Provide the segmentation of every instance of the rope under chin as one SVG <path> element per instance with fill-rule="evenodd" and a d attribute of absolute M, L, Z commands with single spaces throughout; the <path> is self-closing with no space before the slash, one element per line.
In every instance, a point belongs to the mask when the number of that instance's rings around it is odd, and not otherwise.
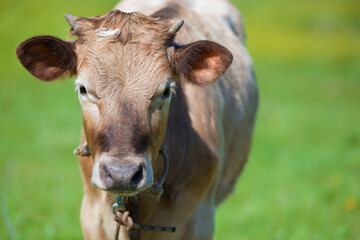
<path fill-rule="evenodd" d="M 113 209 L 114 219 L 117 223 L 115 233 L 115 240 L 117 240 L 119 235 L 120 230 L 120 226 L 123 225 L 126 231 L 130 231 L 132 229 L 144 229 L 156 231 L 175 232 L 176 228 L 174 227 L 168 227 L 148 225 L 143 224 L 135 223 L 134 222 L 130 215 L 130 212 L 125 210 L 125 205 L 123 200 L 123 196 L 119 195 L 115 197 L 115 202 L 112 207 Z M 158 179 L 153 185 L 151 189 L 151 192 L 156 199 L 158 200 L 163 193 L 163 184 L 165 180 L 168 171 L 169 163 L 166 152 L 166 146 L 163 144 L 159 152 L 162 156 L 164 161 L 163 169 L 162 173 Z M 90 150 L 87 144 L 81 144 L 78 148 L 74 150 L 74 154 L 82 156 L 90 156 Z"/>

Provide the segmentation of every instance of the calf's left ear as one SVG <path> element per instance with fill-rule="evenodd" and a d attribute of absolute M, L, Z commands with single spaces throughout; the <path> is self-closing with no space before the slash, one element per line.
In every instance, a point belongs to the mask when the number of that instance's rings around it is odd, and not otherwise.
<path fill-rule="evenodd" d="M 50 36 L 37 36 L 29 39 L 23 42 L 17 47 L 16 52 L 18 58 L 23 66 L 34 76 L 43 81 L 51 81 L 60 77 L 68 73 L 71 75 L 76 73 L 76 66 L 77 60 L 74 48 L 74 44 L 71 42 L 64 41 L 58 38 Z"/>
<path fill-rule="evenodd" d="M 232 63 L 233 57 L 230 51 L 221 45 L 211 41 L 202 40 L 204 41 L 198 41 L 181 47 L 175 50 L 175 64 L 176 70 L 181 77 L 193 83 L 201 86 L 208 85 L 213 83 L 223 74 Z"/>

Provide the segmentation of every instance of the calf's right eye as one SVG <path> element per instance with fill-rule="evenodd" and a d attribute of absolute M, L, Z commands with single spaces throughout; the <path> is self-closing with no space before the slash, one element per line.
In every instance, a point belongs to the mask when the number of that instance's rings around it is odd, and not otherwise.
<path fill-rule="evenodd" d="M 80 86 L 79 89 L 80 94 L 82 95 L 86 95 L 87 93 L 87 91 L 85 87 L 84 86 Z"/>

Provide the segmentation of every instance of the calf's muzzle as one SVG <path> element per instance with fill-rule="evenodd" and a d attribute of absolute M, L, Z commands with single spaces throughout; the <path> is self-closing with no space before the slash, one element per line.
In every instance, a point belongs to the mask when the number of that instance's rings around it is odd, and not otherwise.
<path fill-rule="evenodd" d="M 153 184 L 152 170 L 147 167 L 146 159 L 141 157 L 125 157 L 127 158 L 112 157 L 105 154 L 101 154 L 101 156 L 95 159 L 92 178 L 92 183 L 96 186 L 103 190 L 116 194 L 125 194 L 132 195 L 136 193 L 145 189 Z"/>
<path fill-rule="evenodd" d="M 144 167 L 140 164 L 128 164 L 124 165 L 114 164 L 103 164 L 101 170 L 100 177 L 109 191 L 116 191 L 123 192 L 132 191 L 136 190 L 144 176 Z"/>

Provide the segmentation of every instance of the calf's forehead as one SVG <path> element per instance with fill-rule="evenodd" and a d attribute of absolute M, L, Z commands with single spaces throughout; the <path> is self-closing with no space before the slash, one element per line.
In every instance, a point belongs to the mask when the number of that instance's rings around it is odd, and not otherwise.
<path fill-rule="evenodd" d="M 167 47 L 154 44 L 131 43 L 123 44 L 105 39 L 106 40 L 93 42 L 88 41 L 76 47 L 78 59 L 78 72 L 81 79 L 88 82 L 99 97 L 107 92 L 107 90 L 121 89 L 123 91 L 140 92 L 150 98 L 154 91 L 158 90 L 171 75 L 171 69 L 167 55 Z"/>
<path fill-rule="evenodd" d="M 113 10 L 108 13 L 101 16 L 89 18 L 76 17 L 72 17 L 68 20 L 72 28 L 69 33 L 78 37 L 75 43 L 75 49 L 77 57 L 77 72 L 82 78 L 88 82 L 99 97 L 105 96 L 107 93 L 106 89 L 120 89 L 124 92 L 137 92 L 149 98 L 153 96 L 172 74 L 172 65 L 168 58 L 168 53 L 172 42 L 176 32 L 181 26 L 184 21 L 160 20 L 137 13 L 124 13 L 117 10 Z"/>

